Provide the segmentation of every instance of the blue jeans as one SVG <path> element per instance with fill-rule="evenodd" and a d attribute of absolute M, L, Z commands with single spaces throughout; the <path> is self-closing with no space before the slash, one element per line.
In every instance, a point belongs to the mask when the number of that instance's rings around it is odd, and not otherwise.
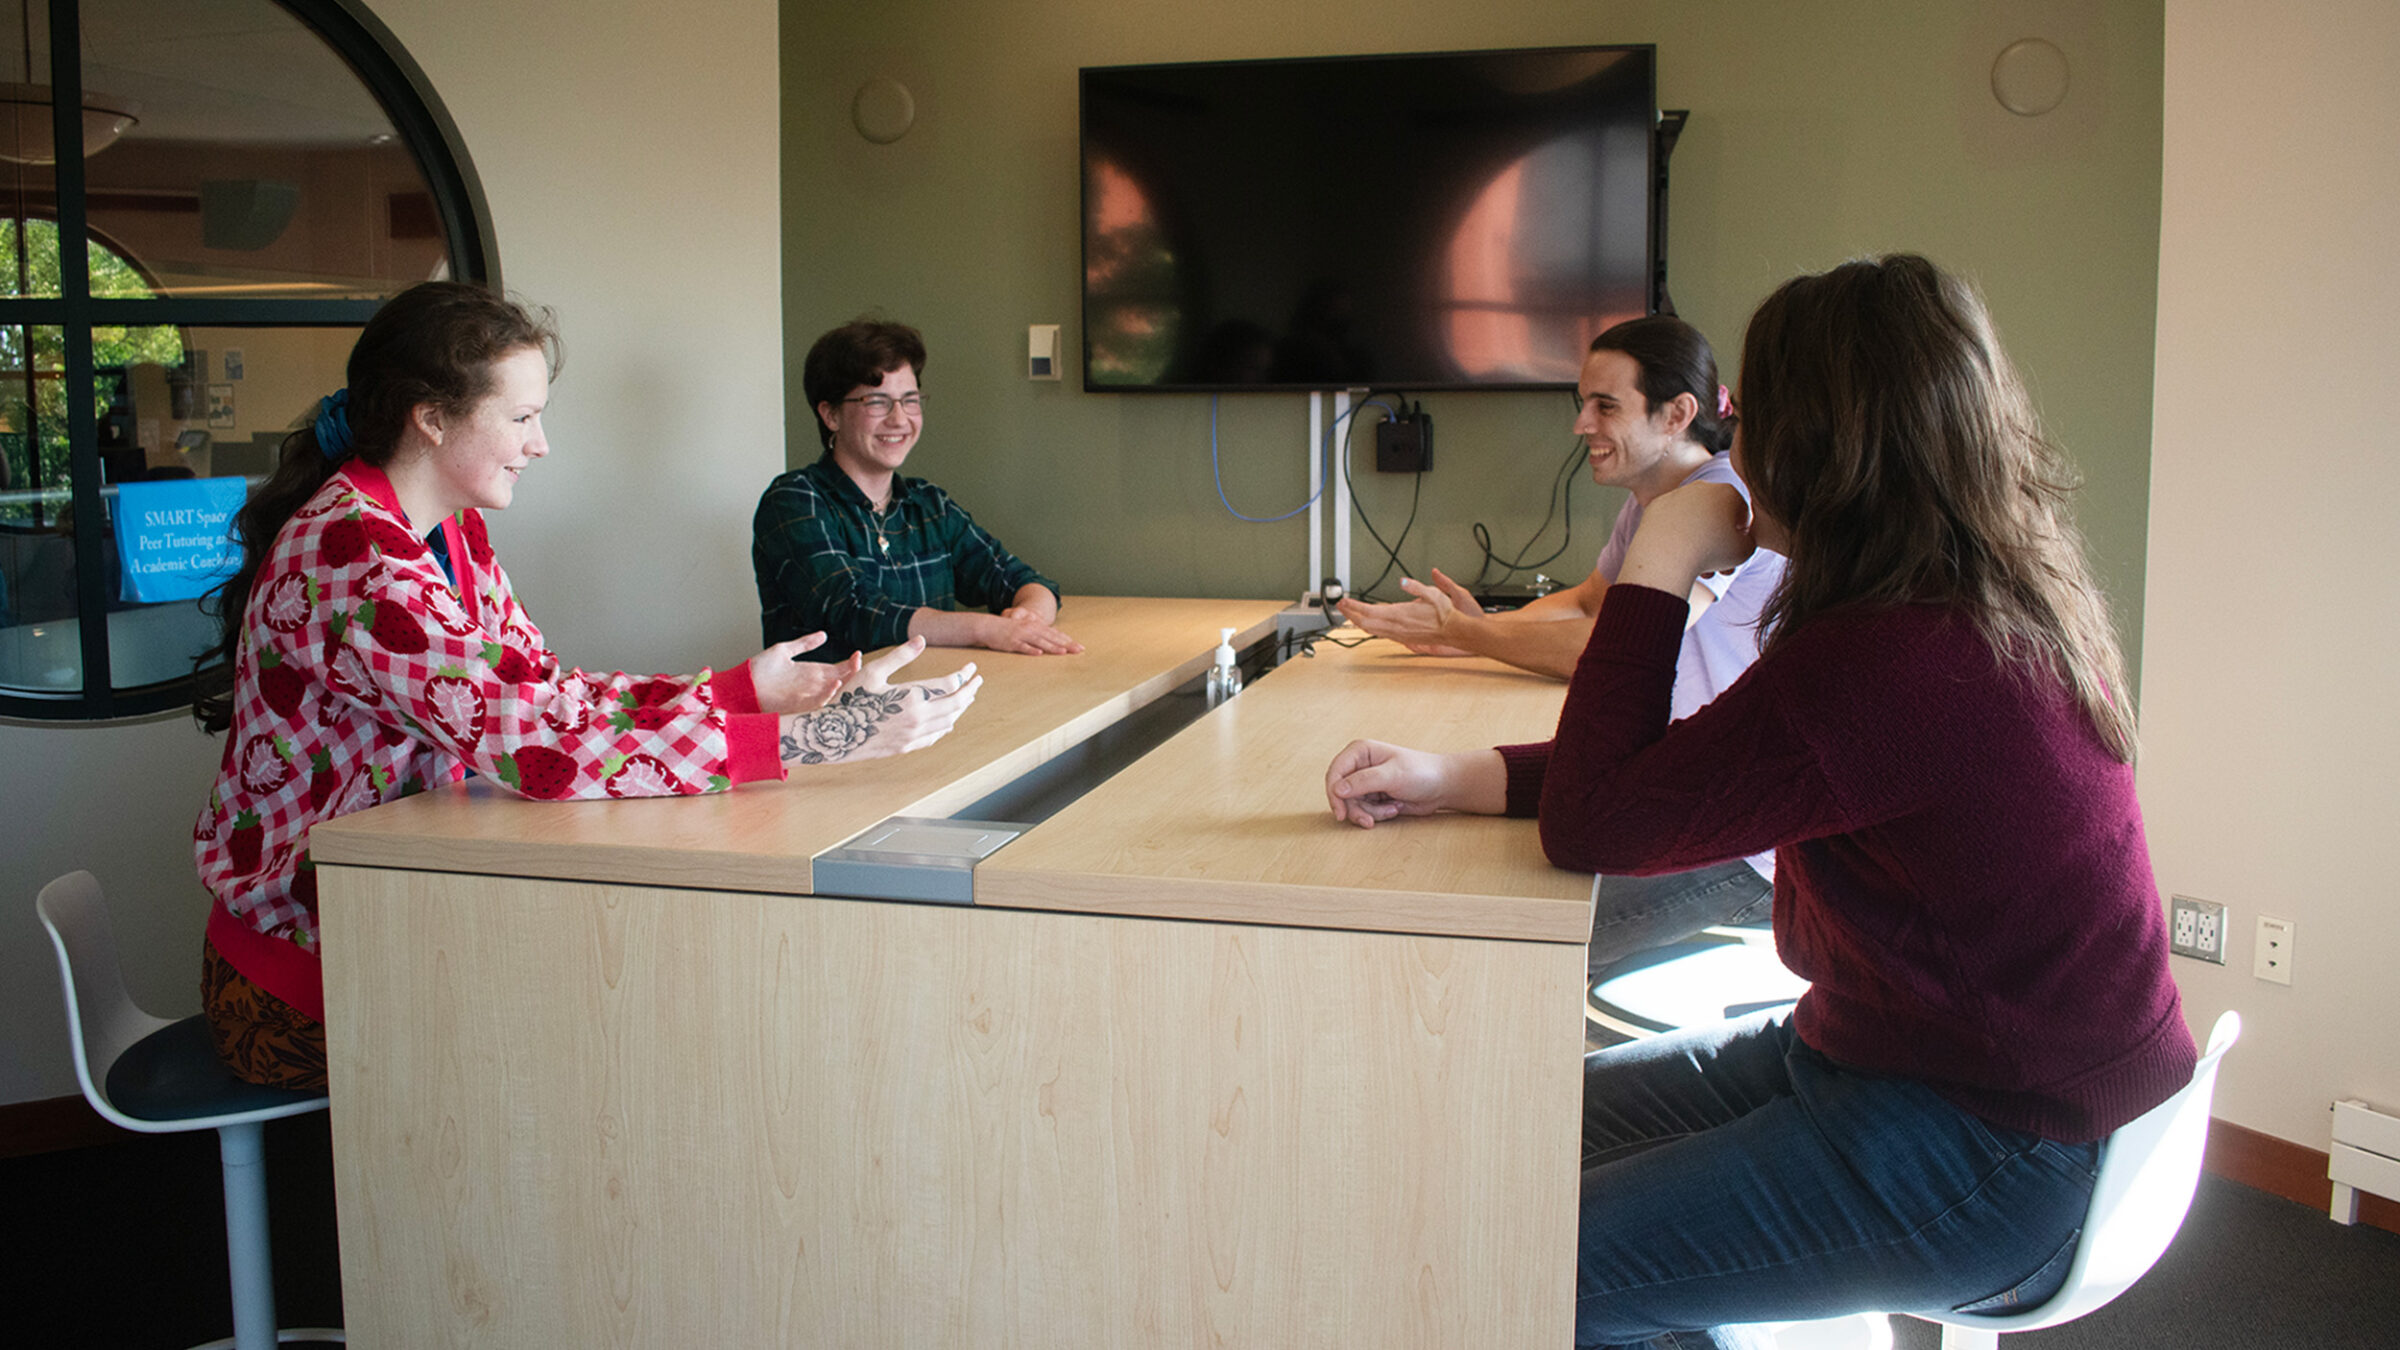
<path fill-rule="evenodd" d="M 1629 955 L 1683 939 L 1713 925 L 1754 923 L 1768 918 L 1772 908 L 1772 886 L 1742 859 L 1685 872 L 1655 876 L 1605 876 L 1600 879 L 1589 946 L 1587 983 L 1604 968 Z"/>
<path fill-rule="evenodd" d="M 1781 1013 L 1765 1013 L 1593 1052 L 1586 1061 L 1576 1343 L 1579 1347 L 1762 1345 L 1737 1324 L 1827 1318 L 1862 1311 L 2011 1311 L 2046 1300 L 2063 1283 L 2093 1187 L 2099 1144 L 2062 1144 L 1984 1123 L 1917 1082 L 1848 1070 L 1801 1044 Z"/>

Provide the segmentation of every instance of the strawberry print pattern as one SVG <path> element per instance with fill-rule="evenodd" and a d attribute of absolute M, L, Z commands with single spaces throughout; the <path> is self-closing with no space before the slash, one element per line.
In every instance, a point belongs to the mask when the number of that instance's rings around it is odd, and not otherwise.
<path fill-rule="evenodd" d="M 316 953 L 315 877 L 306 860 L 307 831 L 312 824 L 463 778 L 468 768 L 527 796 L 552 799 L 695 794 L 729 786 L 727 717 L 756 709 L 720 707 L 710 671 L 687 677 L 582 672 L 563 668 L 518 604 L 476 512 L 463 513 L 452 541 L 456 588 L 401 514 L 388 478 L 353 460 L 334 475 L 280 534 L 254 586 L 237 663 L 234 719 L 217 783 L 192 832 L 200 877 L 221 904 L 255 930 Z"/>
<path fill-rule="evenodd" d="M 287 572 L 277 577 L 274 582 L 260 593 L 261 618 L 267 627 L 278 633 L 288 634 L 298 631 L 307 621 L 316 600 L 316 589 L 312 579 L 303 573 Z"/>
<path fill-rule="evenodd" d="M 426 595 L 428 615 L 449 634 L 459 637 L 479 636 L 480 630 L 475 621 L 466 611 L 456 595 L 445 587 L 432 589 Z"/>
<path fill-rule="evenodd" d="M 605 779 L 604 786 L 611 797 L 635 797 L 679 794 L 691 791 L 659 760 L 649 754 L 636 754 L 626 758 L 620 766 Z"/>
<path fill-rule="evenodd" d="M 487 721 L 482 691 L 458 667 L 446 667 L 426 683 L 425 696 L 431 727 L 453 744 L 469 744 L 480 741 Z"/>
<path fill-rule="evenodd" d="M 297 666 L 284 662 L 279 654 L 269 650 L 262 658 L 256 671 L 256 683 L 265 702 L 287 722 L 297 717 L 311 687 L 308 675 Z"/>

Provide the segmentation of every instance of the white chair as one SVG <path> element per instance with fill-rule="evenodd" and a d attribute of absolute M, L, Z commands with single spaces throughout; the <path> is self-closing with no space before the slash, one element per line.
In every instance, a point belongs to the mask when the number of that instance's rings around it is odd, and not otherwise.
<path fill-rule="evenodd" d="M 112 925 L 99 884 L 89 872 L 77 871 L 51 882 L 37 898 L 37 911 L 58 953 L 76 1071 L 83 1094 L 100 1116 L 127 1130 L 161 1134 L 214 1128 L 220 1136 L 235 1335 L 194 1350 L 261 1350 L 288 1341 L 344 1343 L 340 1329 L 309 1328 L 277 1331 L 262 1144 L 263 1122 L 326 1109 L 327 1096 L 253 1085 L 230 1075 L 216 1057 L 203 1016 L 174 1021 L 147 1014 L 133 1002 L 124 985 Z"/>
<path fill-rule="evenodd" d="M 1999 1334 L 2049 1327 L 2079 1318 L 2107 1304 L 2136 1282 L 2164 1253 L 2188 1211 L 2200 1173 L 2216 1074 L 2224 1054 L 2238 1039 L 2242 1027 L 2238 1013 L 2228 1010 L 2217 1020 L 2190 1082 L 2169 1099 L 2111 1134 L 2103 1146 L 2098 1173 L 2078 1246 L 2063 1286 L 2040 1306 L 2006 1315 L 1913 1313 L 1919 1318 L 1943 1324 L 1943 1350 L 1997 1350 Z"/>
<path fill-rule="evenodd" d="M 1997 1316 L 1970 1314 L 1917 1315 L 1944 1324 L 1943 1350 L 1996 1350 L 2000 1333 L 2031 1330 L 2067 1322 L 2099 1309 L 2125 1291 L 2157 1262 L 2178 1231 L 2196 1190 L 2207 1136 L 2214 1085 L 2221 1059 L 2241 1035 L 2240 1014 L 2229 1009 L 2218 1018 L 2189 1083 L 2166 1101 L 2111 1134 L 2103 1147 L 2096 1182 L 2076 1253 L 2062 1288 L 2042 1305 L 2019 1313 Z"/>

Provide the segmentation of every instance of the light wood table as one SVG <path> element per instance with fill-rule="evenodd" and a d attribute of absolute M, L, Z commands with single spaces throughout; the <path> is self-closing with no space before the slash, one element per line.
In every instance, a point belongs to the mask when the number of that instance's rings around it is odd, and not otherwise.
<path fill-rule="evenodd" d="M 319 828 L 345 1308 L 353 1343 L 371 1346 L 1540 1346 L 1571 1340 L 1583 955 L 1592 879 L 1544 866 L 1529 822 L 1444 817 L 1359 830 L 1334 824 L 1321 799 L 1324 762 L 1352 734 L 1454 749 L 1547 734 L 1562 688 L 1479 661 L 1425 661 L 1382 643 L 1288 663 L 981 865 L 974 907 L 809 896 L 806 859 L 890 813 L 946 814 L 1201 668 L 1220 623 L 1260 632 L 1272 604 L 1076 600 L 1066 623 L 1120 688 L 1096 701 L 1073 662 L 980 655 L 991 681 L 956 735 L 918 756 L 837 770 L 843 783 L 744 789 L 705 801 L 535 805 L 468 788 L 397 804 Z"/>
<path fill-rule="evenodd" d="M 811 859 L 892 815 L 949 816 L 1205 671 L 1221 627 L 1237 627 L 1237 643 L 1247 645 L 1270 632 L 1277 602 L 1076 597 L 1061 615 L 1061 628 L 1088 646 L 1073 657 L 1037 657 L 933 647 L 900 672 L 902 678 L 930 678 L 974 662 L 987 680 L 977 702 L 943 741 L 902 758 L 794 769 L 788 782 L 688 798 L 561 803 L 525 800 L 488 781 L 474 781 L 326 823 L 311 835 L 315 861 L 376 867 L 797 894 L 812 892 Z"/>

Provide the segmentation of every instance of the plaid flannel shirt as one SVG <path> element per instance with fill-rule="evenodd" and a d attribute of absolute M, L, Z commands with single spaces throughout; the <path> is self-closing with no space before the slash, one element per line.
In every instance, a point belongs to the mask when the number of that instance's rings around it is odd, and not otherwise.
<path fill-rule="evenodd" d="M 776 717 L 760 712 L 745 664 L 714 675 L 641 677 L 563 669 L 519 604 L 491 550 L 480 513 L 467 510 L 441 525 L 457 586 L 407 521 L 383 472 L 351 460 L 284 527 L 253 585 L 235 658 L 234 710 L 218 778 L 193 833 L 199 876 L 218 902 L 209 935 L 237 970 L 301 1010 L 321 1017 L 314 876 L 306 839 L 312 824 L 463 778 L 468 767 L 526 796 L 548 798 L 652 796 L 717 791 L 740 779 L 781 777 Z"/>
<path fill-rule="evenodd" d="M 1038 583 L 1061 595 L 1058 585 L 1009 552 L 939 488 L 922 479 L 894 475 L 890 505 L 880 523 L 863 493 L 827 454 L 808 467 L 781 475 L 764 491 L 754 517 L 753 561 L 761 603 L 764 639 L 768 646 L 823 629 L 829 640 L 805 659 L 837 662 L 858 651 L 894 645 L 907 639 L 909 619 L 920 606 L 946 610 L 973 608 L 996 614 L 1010 605 L 1021 586 Z"/>

